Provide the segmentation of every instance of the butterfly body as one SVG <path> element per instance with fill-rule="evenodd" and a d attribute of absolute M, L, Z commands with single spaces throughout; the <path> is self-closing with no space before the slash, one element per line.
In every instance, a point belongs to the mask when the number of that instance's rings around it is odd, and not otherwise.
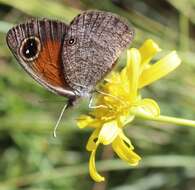
<path fill-rule="evenodd" d="M 133 38 L 134 32 L 128 25 L 128 24 L 115 14 L 101 11 L 86 11 L 75 17 L 72 22 L 68 25 L 62 22 L 44 19 L 29 19 L 26 23 L 17 25 L 8 31 L 7 36 L 7 43 L 10 49 L 20 64 L 25 70 L 29 74 L 39 83 L 51 91 L 60 95 L 68 97 L 72 100 L 81 97 L 90 96 L 96 85 L 112 68 L 117 59 L 123 50 L 129 45 Z"/>

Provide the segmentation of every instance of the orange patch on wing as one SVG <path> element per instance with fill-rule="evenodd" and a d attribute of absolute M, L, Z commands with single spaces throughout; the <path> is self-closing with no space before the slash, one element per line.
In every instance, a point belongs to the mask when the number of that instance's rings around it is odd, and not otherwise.
<path fill-rule="evenodd" d="M 39 76 L 50 84 L 54 86 L 58 86 L 63 87 L 67 86 L 67 85 L 63 76 L 63 71 L 61 57 L 61 42 L 55 41 L 48 41 L 47 43 L 43 44 L 42 43 L 42 48 L 38 58 L 34 63 L 32 68 L 35 72 L 36 74 L 38 71 Z"/>

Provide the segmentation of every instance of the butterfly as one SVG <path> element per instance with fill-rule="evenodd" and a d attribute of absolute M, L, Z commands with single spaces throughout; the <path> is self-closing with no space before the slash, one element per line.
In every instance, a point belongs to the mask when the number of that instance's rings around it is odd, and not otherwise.
<path fill-rule="evenodd" d="M 121 53 L 132 42 L 134 35 L 134 29 L 128 25 L 128 22 L 123 18 L 115 14 L 108 12 L 93 10 L 83 12 L 75 17 L 68 25 L 62 22 L 56 20 L 42 19 L 37 19 L 33 18 L 24 23 L 15 26 L 8 31 L 6 38 L 8 46 L 19 63 L 30 76 L 47 89 L 57 94 L 68 98 L 68 103 L 63 108 L 54 129 L 54 136 L 57 137 L 55 132 L 66 108 L 73 106 L 76 101 L 80 98 L 86 97 L 90 97 L 98 82 L 102 80 L 112 69 Z"/>
<path fill-rule="evenodd" d="M 15 26 L 8 31 L 6 38 L 8 46 L 19 63 L 30 76 L 47 89 L 59 95 L 69 98 L 68 105 L 72 105 L 78 98 L 86 97 L 90 97 L 98 82 L 102 80 L 112 69 L 117 59 L 121 53 L 131 42 L 134 36 L 134 32 L 133 28 L 129 26 L 126 20 L 115 14 L 108 12 L 93 10 L 83 12 L 75 17 L 70 23 L 69 25 L 59 21 L 46 19 L 37 19 L 33 18 L 24 23 Z"/>

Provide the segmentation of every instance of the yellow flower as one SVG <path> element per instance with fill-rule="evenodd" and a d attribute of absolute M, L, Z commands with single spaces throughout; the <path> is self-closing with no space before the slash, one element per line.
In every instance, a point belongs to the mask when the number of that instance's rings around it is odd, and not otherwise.
<path fill-rule="evenodd" d="M 97 182 L 103 181 L 104 179 L 97 171 L 95 165 L 95 156 L 97 148 L 101 144 L 107 145 L 111 144 L 115 153 L 123 160 L 134 166 L 138 164 L 141 158 L 134 152 L 134 148 L 130 141 L 123 132 L 123 127 L 132 121 L 136 116 L 138 114 L 150 115 L 156 117 L 160 116 L 160 109 L 157 103 L 152 99 L 144 98 L 143 100 L 140 93 L 140 89 L 159 79 L 175 69 L 181 63 L 180 59 L 175 51 L 173 51 L 155 63 L 151 64 L 150 62 L 155 55 L 161 50 L 155 42 L 149 39 L 145 41 L 143 45 L 139 49 L 133 48 L 127 50 L 127 65 L 119 72 L 113 72 L 106 78 L 104 83 L 101 86 L 101 91 L 95 98 L 95 104 L 98 107 L 87 115 L 82 115 L 77 121 L 80 128 L 90 127 L 94 128 L 94 130 L 88 141 L 86 148 L 91 152 L 89 163 L 89 172 L 92 178 Z"/>

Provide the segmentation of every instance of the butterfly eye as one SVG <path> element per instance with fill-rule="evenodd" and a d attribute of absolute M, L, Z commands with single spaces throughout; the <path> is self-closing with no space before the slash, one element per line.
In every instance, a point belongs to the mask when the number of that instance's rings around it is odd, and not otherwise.
<path fill-rule="evenodd" d="M 68 40 L 68 45 L 74 45 L 76 43 L 76 39 L 72 38 Z"/>
<path fill-rule="evenodd" d="M 38 56 L 41 48 L 40 41 L 37 37 L 31 37 L 24 39 L 24 40 L 21 45 L 20 52 L 20 53 L 22 57 L 25 61 L 31 61 L 35 60 Z"/>

